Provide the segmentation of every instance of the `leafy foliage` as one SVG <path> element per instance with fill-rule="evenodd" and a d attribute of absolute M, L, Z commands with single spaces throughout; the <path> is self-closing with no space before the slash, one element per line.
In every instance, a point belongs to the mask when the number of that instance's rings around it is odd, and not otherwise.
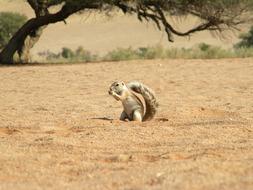
<path fill-rule="evenodd" d="M 27 18 L 25 15 L 22 15 L 18 13 L 6 12 L 1 12 L 0 15 L 0 49 L 4 47 L 8 42 L 14 33 L 26 22 Z"/>
<path fill-rule="evenodd" d="M 235 45 L 236 48 L 249 47 L 253 47 L 253 26 L 252 26 L 248 33 L 246 33 L 239 36 L 241 37 L 238 37 L 242 40 Z"/>
<path fill-rule="evenodd" d="M 64 47 L 63 46 L 61 54 L 63 58 L 70 59 L 74 57 L 74 53 L 70 48 Z"/>

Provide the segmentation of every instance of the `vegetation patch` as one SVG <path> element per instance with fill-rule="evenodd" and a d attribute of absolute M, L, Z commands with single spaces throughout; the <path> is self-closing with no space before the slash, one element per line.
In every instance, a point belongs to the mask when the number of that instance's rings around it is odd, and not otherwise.
<path fill-rule="evenodd" d="M 0 49 L 4 48 L 8 43 L 8 42 L 17 30 L 26 22 L 27 18 L 26 16 L 18 13 L 8 12 L 0 12 Z"/>
<path fill-rule="evenodd" d="M 39 54 L 45 62 L 59 63 L 59 62 L 63 63 L 70 62 L 74 63 L 83 62 L 93 62 L 116 61 L 128 60 L 149 59 L 209 59 L 232 58 L 240 58 L 253 57 L 253 47 L 239 47 L 228 49 L 224 49 L 218 46 L 214 46 L 204 43 L 202 43 L 197 45 L 190 48 L 165 48 L 161 45 L 137 48 L 135 49 L 131 47 L 125 48 L 118 48 L 109 52 L 102 56 L 94 54 L 89 51 L 79 47 L 75 50 L 71 50 L 70 48 L 63 47 L 60 53 L 55 53 L 48 51 L 39 53 Z"/>

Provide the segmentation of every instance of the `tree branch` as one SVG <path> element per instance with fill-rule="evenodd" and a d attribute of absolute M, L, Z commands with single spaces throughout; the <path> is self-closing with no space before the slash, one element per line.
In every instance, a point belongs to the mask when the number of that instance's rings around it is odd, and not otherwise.
<path fill-rule="evenodd" d="M 36 16 L 37 16 L 38 9 L 38 5 L 37 0 L 27 0 L 28 3 L 34 11 Z"/>
<path fill-rule="evenodd" d="M 117 0 L 117 6 L 125 13 L 135 13 L 140 21 L 144 19 L 148 21 L 151 20 L 155 23 L 158 29 L 161 30 L 161 26 L 163 26 L 166 33 L 169 41 L 173 42 L 173 34 L 179 36 L 188 36 L 196 32 L 205 30 L 222 32 L 225 29 L 238 29 L 236 26 L 245 22 L 241 19 L 236 18 L 246 12 L 247 6 L 243 7 L 236 5 L 232 10 L 228 8 L 227 10 L 224 6 L 218 6 L 221 4 L 214 4 L 213 7 L 209 4 L 197 1 L 195 2 L 190 1 L 186 1 L 183 5 L 179 3 L 179 4 L 172 1 L 143 1 L 131 4 L 126 1 Z M 190 14 L 199 18 L 202 20 L 202 23 L 184 32 L 176 30 L 170 23 L 165 16 L 165 11 L 172 15 L 176 14 L 177 15 L 186 15 Z"/>
<path fill-rule="evenodd" d="M 36 17 L 29 20 L 20 28 L 10 40 L 9 42 L 1 52 L 0 55 L 0 60 L 4 63 L 11 63 L 13 62 L 13 58 L 8 56 L 9 55 L 14 55 L 15 52 L 20 48 L 20 44 L 24 45 L 24 42 L 28 35 L 30 35 L 32 31 L 35 31 L 41 27 L 50 24 L 54 23 L 59 22 L 67 18 L 72 14 L 84 9 L 98 9 L 100 5 L 96 4 L 97 3 L 91 4 L 85 4 L 85 3 L 79 6 L 68 4 L 66 3 L 61 9 L 61 10 L 56 13 L 52 14 L 47 14 L 43 16 Z M 15 42 L 20 42 L 18 43 Z"/>

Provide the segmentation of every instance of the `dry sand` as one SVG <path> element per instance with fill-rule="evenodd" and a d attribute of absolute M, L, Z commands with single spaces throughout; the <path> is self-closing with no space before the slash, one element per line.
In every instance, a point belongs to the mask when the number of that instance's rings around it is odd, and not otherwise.
<path fill-rule="evenodd" d="M 203 189 L 207 190 L 226 189 L 249 190 L 253 189 L 253 103 L 252 99 L 253 87 L 253 59 L 227 59 L 223 60 L 178 60 L 144 61 L 66 65 L 13 67 L 0 67 L 0 189 L 6 190 L 11 189 L 23 190 L 32 189 L 127 189 L 135 190 L 146 189 Z M 156 91 L 160 104 L 159 112 L 154 120 L 142 123 L 134 122 L 120 122 L 118 118 L 122 108 L 120 104 L 107 94 L 108 87 L 116 78 L 127 81 L 139 80 L 151 87 Z"/>

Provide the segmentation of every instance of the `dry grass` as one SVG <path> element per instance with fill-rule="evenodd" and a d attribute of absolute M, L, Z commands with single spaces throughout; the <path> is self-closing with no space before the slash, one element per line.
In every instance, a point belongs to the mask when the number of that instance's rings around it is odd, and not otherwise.
<path fill-rule="evenodd" d="M 253 112 L 253 103 L 252 99 L 253 87 L 252 77 L 253 73 L 252 59 L 229 59 L 225 60 L 210 60 L 137 61 L 113 63 L 51 66 L 0 67 L 0 127 L 0 189 L 132 189 L 228 189 L 249 190 L 253 188 L 253 130 L 252 126 Z M 117 79 L 121 79 L 126 81 L 139 80 L 153 88 L 157 93 L 161 107 L 155 120 L 143 123 L 127 122 L 118 121 L 121 105 L 107 95 L 107 89 L 111 82 Z"/>

